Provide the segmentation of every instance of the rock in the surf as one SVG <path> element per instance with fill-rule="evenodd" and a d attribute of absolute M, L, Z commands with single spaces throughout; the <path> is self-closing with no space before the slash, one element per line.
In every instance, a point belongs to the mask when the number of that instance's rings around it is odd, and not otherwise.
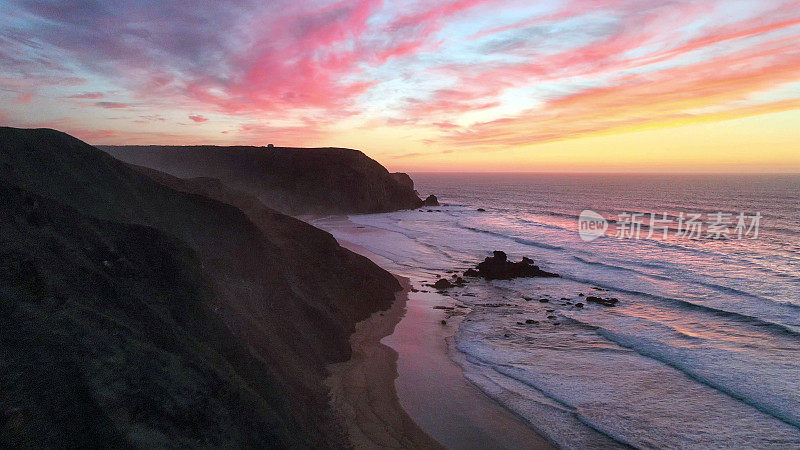
<path fill-rule="evenodd" d="M 586 299 L 587 302 L 599 304 L 604 306 L 611 307 L 615 306 L 619 301 L 617 298 L 603 298 L 595 296 L 587 296 Z"/>
<path fill-rule="evenodd" d="M 494 251 L 493 256 L 485 258 L 485 260 L 477 265 L 476 269 L 470 269 L 463 274 L 466 276 L 475 276 L 475 274 L 488 280 L 499 279 L 510 279 L 524 277 L 559 277 L 559 275 L 551 272 L 544 271 L 534 264 L 532 260 L 526 257 L 519 262 L 512 262 L 508 261 L 507 256 L 503 251 Z"/>
<path fill-rule="evenodd" d="M 436 196 L 432 194 L 431 194 L 423 201 L 423 205 L 426 206 L 440 206 L 440 205 Z"/>

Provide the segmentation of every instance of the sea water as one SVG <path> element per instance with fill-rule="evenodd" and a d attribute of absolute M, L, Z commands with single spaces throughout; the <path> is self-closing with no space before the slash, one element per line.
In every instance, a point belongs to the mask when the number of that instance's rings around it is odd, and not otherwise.
<path fill-rule="evenodd" d="M 467 313 L 454 338 L 452 356 L 470 381 L 554 442 L 566 448 L 631 446 L 642 448 L 800 448 L 800 175 L 679 175 L 414 174 L 415 185 L 421 194 L 435 193 L 444 206 L 382 214 L 349 216 L 360 229 L 358 233 L 331 232 L 385 258 L 378 262 L 391 271 L 410 277 L 419 290 L 441 277 L 471 267 L 495 250 L 505 251 L 513 261 L 528 256 L 543 269 L 561 274 L 561 279 L 471 280 L 466 287 L 448 290 L 453 306 Z M 676 235 L 679 219 L 698 214 L 707 228 L 720 214 L 725 213 L 725 234 L 702 232 L 700 236 Z M 607 233 L 587 243 L 578 233 L 578 217 L 588 209 L 609 220 Z M 670 224 L 667 238 L 647 228 L 652 214 Z M 624 233 L 627 214 L 641 214 L 641 234 Z M 587 295 L 620 299 L 614 308 L 586 302 Z M 749 230 L 736 230 L 738 216 L 746 217 Z"/>

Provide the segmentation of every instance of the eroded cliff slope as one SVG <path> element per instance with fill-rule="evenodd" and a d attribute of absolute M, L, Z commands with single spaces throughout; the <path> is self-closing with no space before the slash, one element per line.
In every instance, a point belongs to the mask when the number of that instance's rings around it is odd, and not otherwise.
<path fill-rule="evenodd" d="M 78 446 L 95 445 L 252 447 L 341 446 L 346 444 L 328 412 L 327 394 L 321 383 L 327 364 L 348 358 L 348 337 L 356 322 L 391 304 L 397 280 L 368 260 L 341 248 L 329 234 L 255 204 L 250 218 L 237 207 L 193 193 L 166 186 L 87 144 L 58 131 L 0 128 L 0 201 L 5 212 L 0 219 L 0 277 L 5 281 L 0 292 L 0 446 Z"/>

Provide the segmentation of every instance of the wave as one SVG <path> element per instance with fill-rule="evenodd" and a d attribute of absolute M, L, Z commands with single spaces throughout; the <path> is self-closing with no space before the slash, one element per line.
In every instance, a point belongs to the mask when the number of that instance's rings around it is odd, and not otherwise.
<path fill-rule="evenodd" d="M 727 314 L 733 317 L 740 317 L 745 320 L 757 321 L 760 325 L 779 329 L 783 332 L 795 334 L 800 334 L 800 323 L 796 326 L 781 323 L 751 314 L 696 303 L 686 300 L 670 299 L 670 298 L 636 290 L 625 289 L 615 285 L 603 285 L 602 287 L 636 295 L 643 295 L 657 299 L 679 302 L 685 306 L 712 312 L 717 315 Z M 792 314 L 796 314 L 800 309 L 800 305 L 762 296 L 732 287 L 697 279 L 697 276 L 688 282 L 722 294 L 728 294 L 746 298 L 767 304 L 790 309 Z M 460 228 L 465 230 L 512 241 L 519 244 L 547 250 L 574 252 L 578 249 L 550 244 L 497 231 L 464 224 L 456 219 L 455 224 Z M 660 281 L 672 281 L 685 284 L 687 280 L 683 277 L 679 280 L 674 279 L 674 274 L 657 274 L 641 270 L 634 267 L 625 267 L 608 262 L 592 261 L 583 256 L 570 254 L 573 259 L 586 264 L 595 265 L 617 271 L 623 271 L 644 277 Z M 679 250 L 696 255 L 730 256 L 714 251 L 690 248 L 665 242 L 651 241 L 655 245 Z M 643 261 L 637 261 L 633 264 L 639 267 L 647 267 L 660 271 L 672 271 L 676 269 L 665 265 Z M 597 280 L 589 280 L 573 276 L 561 274 L 566 278 L 588 284 L 597 284 Z M 759 266 L 765 272 L 782 275 L 782 273 L 768 268 Z M 520 221 L 537 225 L 541 224 L 524 219 L 514 218 Z M 423 245 L 437 248 L 440 246 L 423 243 Z M 454 260 L 456 259 L 448 252 L 446 256 Z M 692 275 L 689 271 L 683 275 Z"/>
<path fill-rule="evenodd" d="M 567 399 L 547 390 L 545 387 L 539 385 L 534 381 L 528 378 L 517 368 L 509 364 L 498 364 L 480 357 L 476 353 L 464 348 L 462 342 L 457 345 L 457 350 L 465 355 L 468 362 L 481 366 L 486 367 L 503 376 L 507 377 L 535 390 L 543 396 L 561 406 L 569 414 L 579 422 L 595 432 L 600 434 L 614 443 L 626 448 L 637 448 L 634 444 L 628 441 L 622 436 L 594 422 L 587 417 L 581 414 L 579 409 L 570 403 Z M 549 435 L 553 427 L 538 430 L 541 434 Z M 503 404 L 503 398 L 495 398 L 499 403 Z M 556 441 L 563 440 L 556 437 Z"/>
<path fill-rule="evenodd" d="M 521 244 L 549 250 L 576 250 L 571 248 L 549 244 L 515 236 L 508 234 L 467 225 L 457 222 L 458 226 L 463 229 L 509 240 Z M 727 286 L 702 281 L 694 279 L 693 283 L 724 293 L 743 296 L 760 301 L 800 310 L 800 306 L 787 302 L 783 302 Z M 674 278 L 668 275 L 660 275 L 647 272 L 630 267 L 626 267 L 587 259 L 578 255 L 571 255 L 573 259 L 588 264 L 600 266 L 613 270 L 625 271 L 631 273 L 663 281 L 674 281 Z M 687 248 L 677 245 L 653 241 L 656 245 L 668 247 L 695 254 L 703 253 L 718 256 L 728 256 L 721 253 L 705 250 Z M 637 260 L 636 265 L 642 267 L 648 267 L 659 270 L 672 270 L 669 266 Z M 764 267 L 760 267 L 763 271 L 778 275 L 786 275 L 780 272 Z M 583 280 L 589 284 L 593 281 Z"/>
<path fill-rule="evenodd" d="M 763 216 L 759 228 L 760 232 L 773 232 L 777 234 L 785 234 L 791 236 L 796 236 L 800 235 L 800 231 L 788 227 L 771 225 L 769 221 L 765 222 Z M 577 222 L 579 218 L 579 214 L 554 211 L 545 209 L 532 212 L 535 214 L 546 216 L 565 218 Z M 619 211 L 619 213 L 624 212 L 630 214 L 642 214 L 642 229 L 645 230 L 649 229 L 648 221 L 651 213 L 655 214 L 657 219 L 662 219 L 664 211 Z M 704 223 L 709 221 L 708 215 L 715 214 L 721 211 L 694 208 L 694 209 L 684 211 L 687 213 L 699 213 L 704 215 Z M 618 223 L 611 213 L 605 212 L 605 217 L 609 224 L 614 224 Z M 667 219 L 672 222 L 677 223 L 679 216 L 674 214 L 667 214 Z M 733 219 L 736 220 L 738 215 L 731 211 L 722 211 L 724 213 L 729 213 L 734 214 Z M 556 205 L 546 205 L 541 208 L 551 208 Z M 671 227 L 670 231 L 676 231 L 676 227 Z M 756 212 L 750 213 L 745 212 L 748 216 Z"/>
<path fill-rule="evenodd" d="M 720 258 L 729 257 L 728 253 L 690 246 L 678 243 L 680 241 L 667 241 L 656 239 L 642 239 L 638 242 L 644 242 L 664 248 L 682 251 L 688 254 L 712 256 Z M 513 217 L 517 222 L 542 227 L 561 230 L 571 232 L 575 232 L 575 227 L 565 227 L 517 217 Z M 761 269 L 774 275 L 800 281 L 800 278 L 795 275 L 779 271 L 763 265 L 756 260 L 748 259 L 748 262 L 759 265 Z M 578 216 L 574 214 L 562 213 L 550 213 L 542 211 L 535 214 L 557 216 L 572 219 L 577 223 Z M 791 234 L 800 234 L 800 232 L 782 228 L 775 228 L 776 231 L 785 232 Z M 641 228 L 645 233 L 650 227 L 643 223 Z M 761 226 L 760 231 L 768 231 L 772 228 Z M 676 232 L 677 228 L 669 228 L 672 233 Z M 609 224 L 614 224 L 617 222 L 613 220 L 608 220 Z M 704 240 L 699 240 L 695 242 L 704 242 Z M 745 257 L 748 255 L 741 255 L 740 256 Z"/>
<path fill-rule="evenodd" d="M 615 265 L 598 261 L 593 261 L 577 255 L 572 255 L 573 259 L 586 264 L 596 266 L 603 267 L 608 269 L 617 271 L 630 272 L 635 274 L 666 281 L 672 280 L 671 277 L 649 273 L 633 268 Z M 637 265 L 661 269 L 665 269 L 668 267 L 652 264 L 644 264 L 636 262 Z"/>
<path fill-rule="evenodd" d="M 672 242 L 653 239 L 641 239 L 636 242 L 649 244 L 678 250 L 697 255 L 704 255 L 720 257 L 727 257 L 727 254 L 707 249 L 695 248 L 689 247 Z M 515 217 L 514 219 L 519 222 L 532 225 L 565 231 L 572 233 L 576 233 L 576 228 L 570 227 L 563 227 L 555 224 L 551 224 Z M 523 239 L 517 237 L 489 230 L 481 229 L 477 229 L 458 223 L 460 227 L 492 234 L 514 240 L 519 239 Z M 553 214 L 567 217 L 574 218 L 577 224 L 578 216 L 570 214 L 559 214 Z M 616 222 L 610 219 L 609 223 L 613 224 Z M 564 247 L 558 247 L 558 249 L 564 249 Z M 604 236 L 608 238 L 612 236 Z"/>
<path fill-rule="evenodd" d="M 649 339 L 616 332 L 604 327 L 582 321 L 571 314 L 568 318 L 577 323 L 591 328 L 598 334 L 619 345 L 632 350 L 641 355 L 664 363 L 697 381 L 713 388 L 747 404 L 754 407 L 760 411 L 800 429 L 800 416 L 795 412 L 787 410 L 781 402 L 784 398 L 777 393 L 771 398 L 758 398 L 754 396 L 754 392 L 764 392 L 763 385 L 749 392 L 743 388 L 743 384 L 734 381 L 728 383 L 710 376 L 701 374 L 699 369 L 691 366 L 685 352 L 675 356 L 669 354 L 669 350 L 677 350 L 665 344 L 654 343 Z"/>
<path fill-rule="evenodd" d="M 800 337 L 800 326 L 796 327 L 775 322 L 760 317 L 738 312 L 726 310 L 685 300 L 657 295 L 632 289 L 627 289 L 605 283 L 595 281 L 573 276 L 562 274 L 562 278 L 580 283 L 594 286 L 634 296 L 639 296 L 648 298 L 659 301 L 671 303 L 687 309 L 701 311 L 713 314 L 719 317 L 723 317 L 754 325 L 771 330 L 782 335 L 789 335 L 795 337 Z"/>
<path fill-rule="evenodd" d="M 769 298 L 728 286 L 695 279 L 688 280 L 684 277 L 681 278 L 683 284 L 689 283 L 705 287 L 721 293 L 730 294 L 784 307 L 791 308 L 800 312 L 800 305 Z M 585 264 L 602 267 L 612 270 L 632 273 L 649 278 L 653 278 L 664 281 L 673 281 L 677 282 L 673 276 L 659 275 L 642 271 L 635 268 L 622 266 L 598 261 L 593 261 L 577 255 L 572 255 L 572 258 Z M 655 264 L 649 264 L 636 262 L 635 264 L 642 266 L 646 266 L 658 269 L 669 269 L 669 267 Z M 684 274 L 689 276 L 689 273 Z"/>
<path fill-rule="evenodd" d="M 367 226 L 392 233 L 397 233 L 420 245 L 425 247 L 435 252 L 443 255 L 450 260 L 457 260 L 450 253 L 442 249 L 440 245 L 431 244 L 419 239 L 419 232 L 406 228 L 401 227 L 396 224 L 386 225 L 367 220 L 356 220 L 356 217 L 364 218 L 365 216 L 350 216 L 351 222 L 364 226 Z"/>
<path fill-rule="evenodd" d="M 522 244 L 550 250 L 565 250 L 565 247 L 553 245 L 527 239 L 517 237 L 498 232 L 492 231 L 457 223 L 457 227 L 467 230 L 510 240 Z"/>
<path fill-rule="evenodd" d="M 460 228 L 509 240 L 521 244 L 549 250 L 566 250 L 577 251 L 577 249 L 545 243 L 500 232 L 467 225 L 457 222 Z M 724 293 L 738 295 L 778 305 L 800 309 L 800 305 L 789 302 L 784 302 L 727 286 L 701 281 L 694 278 L 693 283 Z M 706 249 L 692 248 L 673 243 L 654 240 L 646 243 L 673 250 L 677 250 L 693 256 L 712 256 L 718 258 L 725 258 L 731 256 L 724 253 Z M 573 258 L 581 262 L 605 267 L 614 270 L 622 270 L 663 281 L 671 281 L 675 279 L 669 275 L 660 275 L 647 272 L 634 268 L 596 261 L 591 261 L 579 255 L 572 255 Z M 792 280 L 800 279 L 793 275 L 773 269 L 758 263 L 758 269 L 771 275 Z M 665 265 L 643 261 L 637 261 L 633 264 L 639 267 L 647 267 L 662 271 L 675 269 Z M 519 222 L 568 231 L 575 231 L 554 225 L 550 225 L 519 218 L 514 218 Z M 752 264 L 757 264 L 756 261 L 749 260 Z"/>

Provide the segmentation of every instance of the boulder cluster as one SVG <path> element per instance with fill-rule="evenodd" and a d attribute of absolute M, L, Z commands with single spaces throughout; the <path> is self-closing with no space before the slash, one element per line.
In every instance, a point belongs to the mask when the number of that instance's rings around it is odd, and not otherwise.
<path fill-rule="evenodd" d="M 619 301 L 617 298 L 603 298 L 595 296 L 587 296 L 586 301 L 590 303 L 594 303 L 609 307 L 615 306 Z"/>
<path fill-rule="evenodd" d="M 545 271 L 536 266 L 533 260 L 525 257 L 519 262 L 509 262 L 504 251 L 494 251 L 493 256 L 485 258 L 483 262 L 479 263 L 475 269 L 469 269 L 464 272 L 464 276 L 473 277 L 481 277 L 487 280 L 492 280 L 496 279 L 505 280 L 523 277 L 560 277 L 557 274 Z"/>
<path fill-rule="evenodd" d="M 462 286 L 467 283 L 465 281 L 462 277 L 453 274 L 453 279 L 452 281 L 448 279 L 444 278 L 438 279 L 434 284 L 430 285 L 438 290 L 446 290 L 446 289 L 458 286 Z"/>

